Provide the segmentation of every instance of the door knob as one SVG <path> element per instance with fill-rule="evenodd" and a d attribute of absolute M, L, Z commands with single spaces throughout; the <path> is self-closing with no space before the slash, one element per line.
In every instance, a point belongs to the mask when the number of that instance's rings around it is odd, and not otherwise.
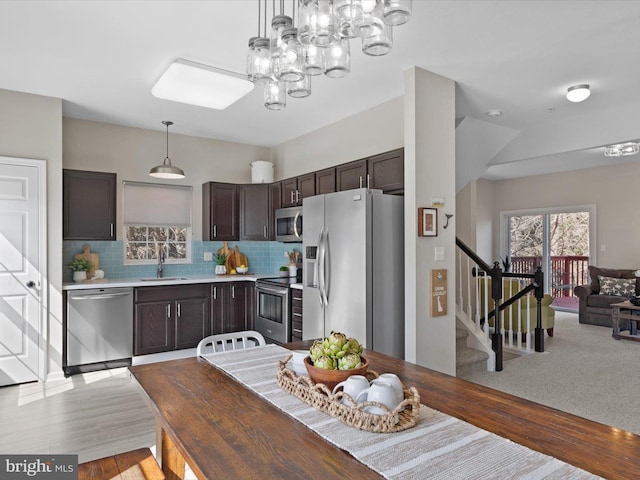
<path fill-rule="evenodd" d="M 35 283 L 34 281 L 28 281 L 26 284 L 26 286 L 30 288 L 34 288 L 36 284 Z"/>

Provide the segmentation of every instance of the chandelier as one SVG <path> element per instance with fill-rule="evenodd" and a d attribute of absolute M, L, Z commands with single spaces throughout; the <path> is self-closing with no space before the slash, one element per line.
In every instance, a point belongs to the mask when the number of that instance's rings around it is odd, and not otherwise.
<path fill-rule="evenodd" d="M 323 74 L 331 78 L 343 78 L 351 71 L 350 39 L 360 39 L 363 53 L 373 56 L 381 56 L 390 52 L 393 44 L 393 27 L 407 23 L 411 14 L 412 0 L 292 0 L 291 17 L 285 14 L 285 0 L 279 0 L 279 14 L 276 14 L 276 1 L 272 0 L 271 31 L 267 32 L 268 0 L 258 0 L 258 36 L 250 38 L 246 66 L 248 80 L 264 87 L 264 102 L 266 109 L 279 110 L 286 107 L 286 97 L 303 98 L 311 95 L 311 77 Z"/>

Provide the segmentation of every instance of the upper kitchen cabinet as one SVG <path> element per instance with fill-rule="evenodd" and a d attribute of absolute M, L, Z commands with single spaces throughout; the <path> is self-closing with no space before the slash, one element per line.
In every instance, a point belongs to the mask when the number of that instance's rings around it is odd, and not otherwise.
<path fill-rule="evenodd" d="M 284 180 L 281 183 L 282 195 L 282 207 L 301 206 L 304 198 L 316 195 L 315 186 L 315 174 L 314 172 L 300 176 Z"/>
<path fill-rule="evenodd" d="M 381 190 L 385 193 L 393 194 L 394 193 L 403 193 L 404 189 L 404 149 L 400 148 L 389 152 L 368 158 L 367 163 L 368 187 Z"/>
<path fill-rule="evenodd" d="M 239 186 L 240 198 L 240 240 L 257 240 L 268 241 L 272 233 L 273 226 L 270 222 L 271 213 L 270 202 L 270 189 L 268 184 L 250 184 Z"/>
<path fill-rule="evenodd" d="M 336 168 L 335 167 L 315 172 L 315 193 L 318 195 L 322 194 L 326 194 L 336 192 Z"/>
<path fill-rule="evenodd" d="M 221 183 L 217 182 L 209 182 L 202 185 L 203 194 L 203 219 L 202 223 L 203 227 L 203 241 L 228 240 L 238 240 L 239 236 L 238 219 L 238 186 L 234 184 Z"/>
<path fill-rule="evenodd" d="M 337 191 L 341 191 L 367 187 L 366 186 L 367 164 L 367 160 L 363 159 L 345 164 L 336 167 L 336 185 Z"/>
<path fill-rule="evenodd" d="M 115 228 L 116 224 L 116 173 L 95 172 L 63 169 L 63 240 L 116 240 Z"/>
<path fill-rule="evenodd" d="M 281 207 L 282 203 L 282 196 L 281 183 L 277 182 L 269 185 L 270 203 L 270 215 L 269 220 L 270 232 L 270 236 L 269 240 L 276 240 L 275 215 L 275 211 Z"/>

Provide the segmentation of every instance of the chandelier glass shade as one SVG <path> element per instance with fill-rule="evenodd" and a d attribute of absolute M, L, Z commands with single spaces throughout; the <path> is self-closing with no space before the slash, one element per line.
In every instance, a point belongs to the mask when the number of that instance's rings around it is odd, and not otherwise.
<path fill-rule="evenodd" d="M 605 147 L 604 152 L 605 157 L 616 157 L 634 155 L 640 153 L 640 145 L 635 142 L 626 142 L 626 143 L 611 145 Z"/>
<path fill-rule="evenodd" d="M 267 34 L 268 0 L 258 0 L 258 36 L 250 38 L 246 64 L 248 80 L 264 87 L 265 108 L 276 110 L 286 107 L 286 95 L 296 98 L 308 97 L 311 93 L 310 77 L 323 74 L 331 78 L 344 78 L 351 70 L 351 59 L 350 40 L 360 38 L 363 53 L 373 56 L 381 56 L 389 53 L 393 46 L 393 27 L 406 23 L 411 16 L 412 0 L 292 0 L 291 16 L 285 15 L 284 0 L 279 1 L 280 11 L 276 13 L 276 2 L 272 1 L 271 16 L 271 30 Z"/>

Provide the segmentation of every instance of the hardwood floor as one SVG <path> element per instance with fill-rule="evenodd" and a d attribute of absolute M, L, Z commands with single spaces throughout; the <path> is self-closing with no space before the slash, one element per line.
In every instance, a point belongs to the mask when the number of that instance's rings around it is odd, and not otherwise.
<path fill-rule="evenodd" d="M 79 455 L 79 463 L 141 447 L 155 447 L 155 422 L 152 414 L 140 395 L 138 388 L 132 381 L 126 367 L 72 376 L 67 379 L 5 387 L 0 388 L 0 452 L 7 454 L 35 454 L 50 453 Z"/>

